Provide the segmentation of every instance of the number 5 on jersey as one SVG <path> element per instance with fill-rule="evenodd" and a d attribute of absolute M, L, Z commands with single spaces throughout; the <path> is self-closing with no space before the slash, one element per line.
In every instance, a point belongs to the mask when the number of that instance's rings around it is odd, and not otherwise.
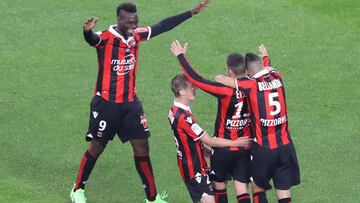
<path fill-rule="evenodd" d="M 274 106 L 275 108 L 275 110 L 273 111 L 270 110 L 270 115 L 273 116 L 274 116 L 280 113 L 281 109 L 281 106 L 279 101 L 273 100 L 279 96 L 278 93 L 279 92 L 272 92 L 274 93 L 269 93 L 268 97 L 269 99 L 269 104 L 270 106 Z"/>

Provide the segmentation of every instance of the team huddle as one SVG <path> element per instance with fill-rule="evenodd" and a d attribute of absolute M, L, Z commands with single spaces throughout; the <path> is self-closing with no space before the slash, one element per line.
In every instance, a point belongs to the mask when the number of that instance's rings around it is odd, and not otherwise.
<path fill-rule="evenodd" d="M 183 46 L 177 40 L 171 43 L 171 51 L 177 58 L 184 73 L 176 75 L 171 81 L 171 88 L 175 98 L 168 117 L 175 140 L 178 166 L 183 180 L 193 202 L 210 203 L 221 203 L 228 202 L 227 189 L 227 182 L 232 180 L 238 203 L 250 203 L 249 187 L 252 186 L 252 198 L 254 203 L 268 202 L 265 191 L 272 188 L 270 180 L 274 182 L 278 203 L 291 203 L 290 187 L 300 184 L 300 174 L 295 149 L 290 137 L 283 79 L 280 73 L 272 67 L 265 45 L 259 45 L 260 56 L 253 53 L 242 54 L 238 53 L 229 54 L 226 61 L 227 74 L 217 76 L 214 81 L 203 78 L 192 66 L 186 58 L 187 44 Z M 147 202 L 165 203 L 167 195 L 157 193 L 149 152 L 148 139 L 150 135 L 146 117 L 139 99 L 136 94 L 136 76 L 138 69 L 138 52 L 139 44 L 174 28 L 206 8 L 211 1 L 205 0 L 193 9 L 164 19 L 158 23 L 147 27 L 138 27 L 138 18 L 136 5 L 132 3 L 122 3 L 116 8 L 117 23 L 102 32 L 92 33 L 98 19 L 94 16 L 85 22 L 83 33 L 87 43 L 96 48 L 98 57 L 98 75 L 95 88 L 95 93 L 90 105 L 89 129 L 84 138 L 91 143 L 81 160 L 76 181 L 70 195 L 72 202 L 79 203 L 86 203 L 85 186 L 98 157 L 102 154 L 108 142 L 117 135 L 123 143 L 129 141 L 133 149 L 135 165 L 143 185 Z M 217 98 L 218 106 L 213 137 L 209 136 L 192 114 L 190 103 L 195 100 L 197 87 Z M 210 167 L 206 161 L 206 157 L 210 157 Z"/>

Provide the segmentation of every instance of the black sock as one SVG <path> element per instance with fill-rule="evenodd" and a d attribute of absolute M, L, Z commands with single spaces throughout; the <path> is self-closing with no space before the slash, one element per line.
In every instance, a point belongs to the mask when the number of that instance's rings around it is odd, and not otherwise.
<path fill-rule="evenodd" d="M 80 188 L 83 189 L 85 188 L 85 185 L 89 177 L 96 162 L 97 158 L 96 158 L 93 156 L 87 151 L 86 151 L 81 160 L 80 167 L 79 167 L 77 179 L 76 184 L 74 190 L 75 191 Z"/>
<path fill-rule="evenodd" d="M 278 199 L 278 203 L 291 203 L 291 198 L 284 198 L 279 200 Z"/>
<path fill-rule="evenodd" d="M 218 190 L 214 189 L 215 195 L 215 197 L 216 203 L 228 203 L 228 200 L 227 193 L 226 189 L 222 190 Z"/>
<path fill-rule="evenodd" d="M 237 203 L 251 203 L 250 196 L 248 193 L 243 193 L 245 194 L 242 194 L 238 196 L 237 197 Z"/>
<path fill-rule="evenodd" d="M 253 196 L 253 203 L 268 203 L 268 201 L 266 197 L 266 193 L 264 192 L 257 192 L 259 193 L 254 193 Z"/>
<path fill-rule="evenodd" d="M 149 155 L 144 155 L 146 156 L 134 156 L 136 168 L 141 178 L 144 188 L 147 198 L 150 201 L 154 201 L 156 198 L 157 193 L 153 173 L 152 167 Z"/>

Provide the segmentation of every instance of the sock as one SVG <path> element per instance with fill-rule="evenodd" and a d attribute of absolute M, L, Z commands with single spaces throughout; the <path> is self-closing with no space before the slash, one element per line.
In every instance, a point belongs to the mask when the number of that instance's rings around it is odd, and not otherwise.
<path fill-rule="evenodd" d="M 85 188 L 85 185 L 96 162 L 97 158 L 96 158 L 93 156 L 87 151 L 86 151 L 81 160 L 80 167 L 79 167 L 77 179 L 76 184 L 74 190 L 75 191 L 80 188 L 83 189 Z"/>
<path fill-rule="evenodd" d="M 226 189 L 222 190 L 218 190 L 214 189 L 215 195 L 215 197 L 216 203 L 228 203 L 228 200 L 227 193 Z"/>
<path fill-rule="evenodd" d="M 268 203 L 268 201 L 266 197 L 266 193 L 264 192 L 257 192 L 259 193 L 254 193 L 253 196 L 253 203 Z"/>
<path fill-rule="evenodd" d="M 291 203 L 291 198 L 284 198 L 279 200 L 278 199 L 278 203 Z"/>
<path fill-rule="evenodd" d="M 237 203 L 251 203 L 250 196 L 248 193 L 243 193 L 245 194 L 242 194 L 238 196 L 237 197 Z"/>
<path fill-rule="evenodd" d="M 152 167 L 149 155 L 147 154 L 148 155 L 140 156 L 134 156 L 136 168 L 140 177 L 142 181 L 147 198 L 150 201 L 154 201 L 156 198 L 157 193 L 153 173 Z"/>

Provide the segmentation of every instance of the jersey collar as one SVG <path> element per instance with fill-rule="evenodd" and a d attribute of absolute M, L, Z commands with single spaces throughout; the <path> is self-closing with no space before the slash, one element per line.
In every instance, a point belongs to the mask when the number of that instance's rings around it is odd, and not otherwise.
<path fill-rule="evenodd" d="M 117 32 L 114 28 L 118 26 L 115 23 L 114 25 L 110 25 L 109 29 L 110 33 L 111 33 L 117 37 L 121 39 L 121 41 L 127 45 L 128 46 L 130 46 L 129 43 L 132 39 L 133 41 L 134 36 L 129 36 L 127 40 L 125 40 L 125 39 L 121 34 Z"/>
<path fill-rule="evenodd" d="M 181 103 L 174 100 L 174 101 L 173 105 L 177 107 L 181 108 L 188 111 L 191 111 L 190 106 L 187 106 Z"/>
<path fill-rule="evenodd" d="M 266 74 L 270 72 L 266 69 L 264 69 L 260 71 L 253 76 L 253 78 L 257 78 L 261 77 L 261 76 Z"/>

